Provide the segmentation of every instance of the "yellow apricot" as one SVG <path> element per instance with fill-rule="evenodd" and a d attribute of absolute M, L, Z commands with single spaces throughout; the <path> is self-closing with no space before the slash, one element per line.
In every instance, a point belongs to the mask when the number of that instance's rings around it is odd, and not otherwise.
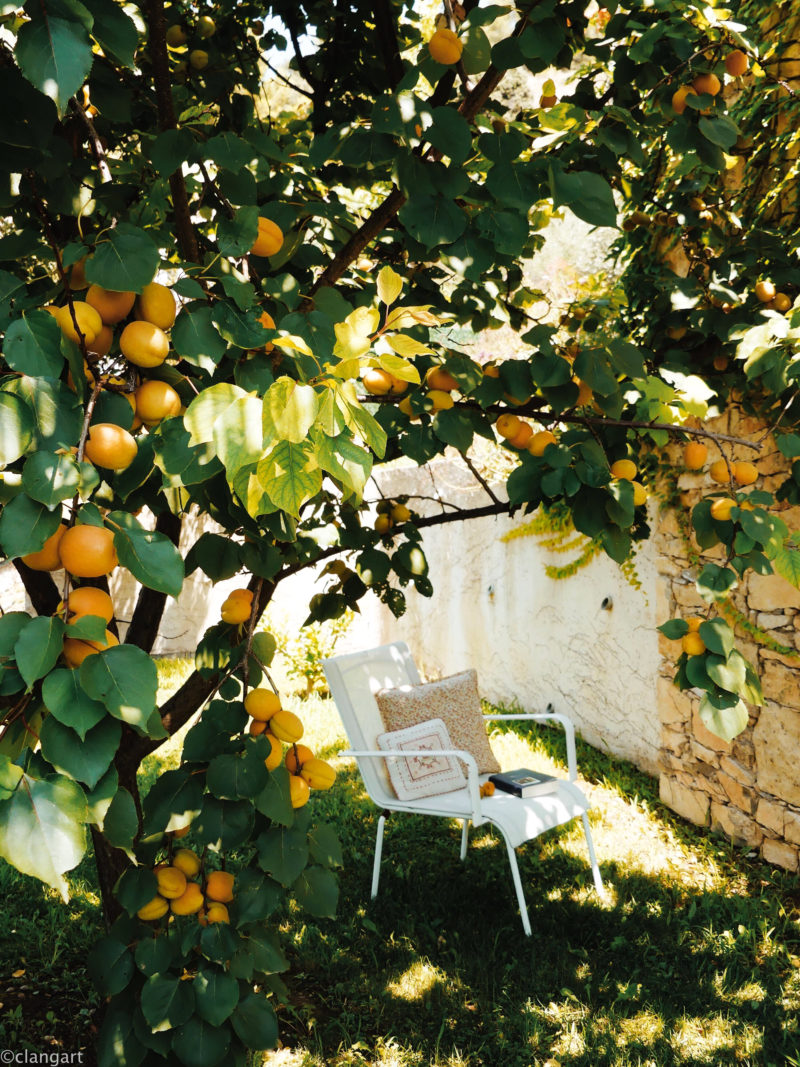
<path fill-rule="evenodd" d="M 222 903 L 227 903 L 233 900 L 234 876 L 226 871 L 217 870 L 210 873 L 207 880 L 206 887 L 206 895 L 209 900 Z"/>
<path fill-rule="evenodd" d="M 184 874 L 187 879 L 195 877 L 199 873 L 201 866 L 201 862 L 199 856 L 193 851 L 189 849 L 180 849 L 173 854 L 172 865 Z"/>
<path fill-rule="evenodd" d="M 109 325 L 116 325 L 129 314 L 135 301 L 135 292 L 107 290 L 98 285 L 94 284 L 89 287 L 86 297 L 86 303 L 93 307 L 99 314 L 104 324 Z"/>
<path fill-rule="evenodd" d="M 256 688 L 247 693 L 244 702 L 245 710 L 253 719 L 264 722 L 270 721 L 273 716 L 281 709 L 280 697 L 270 689 L 264 688 Z"/>
<path fill-rule="evenodd" d="M 162 330 L 169 330 L 174 323 L 177 311 L 175 298 L 170 288 L 157 282 L 152 282 L 144 287 L 138 299 L 137 312 L 138 318 L 158 327 Z"/>
<path fill-rule="evenodd" d="M 169 909 L 169 905 L 166 899 L 157 894 L 153 899 L 137 911 L 137 917 L 145 921 L 157 920 L 165 915 Z"/>
<path fill-rule="evenodd" d="M 170 905 L 171 911 L 177 915 L 189 915 L 198 913 L 204 905 L 205 901 L 200 887 L 195 882 L 190 882 L 181 896 L 171 900 Z"/>
<path fill-rule="evenodd" d="M 150 368 L 163 364 L 169 354 L 169 342 L 163 330 L 157 326 L 145 320 L 137 320 L 127 325 L 120 336 L 120 349 L 127 360 L 137 366 L 145 368 Z"/>

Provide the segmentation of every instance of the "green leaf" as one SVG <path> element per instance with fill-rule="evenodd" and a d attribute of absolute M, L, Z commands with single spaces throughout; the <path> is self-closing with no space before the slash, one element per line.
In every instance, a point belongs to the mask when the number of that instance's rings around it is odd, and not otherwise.
<path fill-rule="evenodd" d="M 68 885 L 62 874 L 78 865 L 85 852 L 84 824 L 87 814 L 86 800 L 82 789 L 77 783 L 56 774 L 42 780 L 23 775 L 19 785 L 11 798 L 0 803 L 0 856 L 19 871 L 37 878 L 58 890 L 64 900 L 69 900 Z"/>
<path fill-rule="evenodd" d="M 238 1004 L 232 1016 L 233 1028 L 245 1047 L 255 1050 L 264 1050 L 276 1047 L 278 1039 L 278 1024 L 272 1004 L 263 993 L 250 992 Z"/>
<path fill-rule="evenodd" d="M 203 967 L 197 974 L 193 983 L 195 995 L 195 1009 L 198 1016 L 212 1026 L 220 1026 L 229 1018 L 239 1001 L 239 984 L 234 978 L 215 968 Z"/>
<path fill-rule="evenodd" d="M 309 443 L 293 444 L 288 441 L 281 441 L 258 463 L 257 477 L 264 490 L 276 506 L 296 517 L 302 504 L 319 492 L 322 482 L 322 475 L 315 458 L 313 446 Z"/>
<path fill-rule="evenodd" d="M 278 438 L 297 444 L 305 441 L 318 413 L 319 401 L 316 390 L 311 386 L 301 384 L 282 376 L 271 385 L 263 400 L 263 428 L 265 440 L 269 441 Z"/>
<path fill-rule="evenodd" d="M 311 857 L 319 864 L 324 867 L 343 866 L 343 857 L 341 843 L 337 834 L 332 825 L 325 823 L 319 823 L 312 828 L 308 835 L 308 841 Z"/>
<path fill-rule="evenodd" d="M 22 475 L 22 487 L 29 497 L 51 508 L 61 501 L 69 499 L 77 494 L 82 484 L 81 471 L 76 459 L 70 454 L 57 454 L 47 451 L 37 451 L 26 459 Z"/>
<path fill-rule="evenodd" d="M 401 296 L 403 288 L 403 279 L 388 264 L 379 271 L 377 282 L 377 291 L 379 300 L 388 306 L 395 302 Z"/>
<path fill-rule="evenodd" d="M 707 648 L 711 652 L 727 660 L 733 650 L 735 637 L 732 628 L 724 619 L 718 617 L 700 623 L 699 634 Z"/>
<path fill-rule="evenodd" d="M 680 640 L 689 630 L 687 622 L 683 619 L 672 619 L 661 625 L 657 629 L 669 640 Z"/>
<path fill-rule="evenodd" d="M 168 177 L 176 171 L 183 163 L 189 159 L 195 144 L 195 139 L 190 129 L 183 128 L 163 131 L 151 144 L 149 153 L 152 163 L 163 177 Z M 202 298 L 204 294 L 201 287 L 200 292 L 185 295 L 195 295 Z"/>
<path fill-rule="evenodd" d="M 106 812 L 103 823 L 103 833 L 107 841 L 112 847 L 122 849 L 132 856 L 132 851 L 134 839 L 138 830 L 138 816 L 134 799 L 127 789 L 120 787 Z"/>
<path fill-rule="evenodd" d="M 307 864 L 309 852 L 305 832 L 296 829 L 282 828 L 273 826 L 262 832 L 256 842 L 259 852 L 259 866 L 284 886 L 289 886 L 296 880 Z"/>
<path fill-rule="evenodd" d="M 121 736 L 121 725 L 107 715 L 100 723 L 88 730 L 83 738 L 69 727 L 62 724 L 55 717 L 51 716 L 44 720 L 40 733 L 42 755 L 57 771 L 86 784 L 91 790 L 98 783 L 108 769 L 118 748 Z"/>
<path fill-rule="evenodd" d="M 361 437 L 378 458 L 383 458 L 386 448 L 387 436 L 385 431 L 376 420 L 359 402 L 351 382 L 344 385 L 334 387 L 337 406 L 344 417 L 347 427 L 356 435 Z"/>
<path fill-rule="evenodd" d="M 0 392 L 0 467 L 4 467 L 12 463 L 26 451 L 33 437 L 33 416 L 27 405 L 18 397 L 10 393 Z"/>
<path fill-rule="evenodd" d="M 53 717 L 76 732 L 81 739 L 107 714 L 104 704 L 89 697 L 79 683 L 79 670 L 57 669 L 47 674 L 42 685 L 42 700 Z"/>
<path fill-rule="evenodd" d="M 33 619 L 21 632 L 15 645 L 14 652 L 17 668 L 30 689 L 35 681 L 48 673 L 54 666 L 62 650 L 65 626 L 61 619 L 54 617 L 40 616 Z"/>
<path fill-rule="evenodd" d="M 125 869 L 114 889 L 114 895 L 123 909 L 132 916 L 141 908 L 148 903 L 156 896 L 158 887 L 157 879 L 153 871 L 143 867 Z"/>
<path fill-rule="evenodd" d="M 292 887 L 293 894 L 299 905 L 310 914 L 322 918 L 335 918 L 339 893 L 338 879 L 331 871 L 318 866 L 312 866 L 303 871 Z"/>
<path fill-rule="evenodd" d="M 185 574 L 183 559 L 175 546 L 166 535 L 157 531 L 146 530 L 131 513 L 123 511 L 113 511 L 107 517 L 108 524 L 114 531 L 114 543 L 121 565 L 128 568 L 137 580 L 149 588 L 177 597 L 181 591 Z"/>
<path fill-rule="evenodd" d="M 214 367 L 219 363 L 227 350 L 227 345 L 218 332 L 211 318 L 211 310 L 208 306 L 194 307 L 190 306 L 182 309 L 178 315 L 171 333 L 172 343 L 176 353 L 194 365 L 212 372 Z"/>
<path fill-rule="evenodd" d="M 92 256 L 87 260 L 85 271 L 88 281 L 115 291 L 132 291 L 138 293 L 153 280 L 161 260 L 160 250 L 149 234 L 140 228 L 121 221 L 116 227 L 106 230 L 104 238 L 98 243 Z"/>
<path fill-rule="evenodd" d="M 250 349 L 263 347 L 266 337 L 265 328 L 260 322 L 255 310 L 249 310 L 243 311 L 227 302 L 218 301 L 212 309 L 212 319 L 222 337 L 231 344 L 241 349 Z"/>
<path fill-rule="evenodd" d="M 177 1029 L 172 1041 L 172 1049 L 179 1062 L 187 1067 L 214 1067 L 225 1060 L 229 1048 L 231 1037 L 230 1030 L 226 1027 L 213 1027 L 201 1018 L 195 1016 Z"/>
<path fill-rule="evenodd" d="M 119 787 L 119 775 L 113 764 L 93 789 L 85 791 L 88 810 L 88 821 L 94 824 L 101 830 L 107 812 Z"/>
<path fill-rule="evenodd" d="M 87 960 L 87 970 L 98 992 L 105 997 L 116 995 L 126 988 L 135 972 L 133 956 L 126 945 L 113 937 L 104 937 L 91 948 Z"/>
<path fill-rule="evenodd" d="M 729 591 L 737 583 L 737 577 L 734 571 L 729 568 L 709 563 L 704 566 L 698 577 L 696 584 L 697 590 L 704 599 L 709 602 L 722 600 L 726 598 Z"/>
<path fill-rule="evenodd" d="M 186 562 L 188 574 L 197 566 L 214 582 L 226 580 L 238 573 L 242 565 L 239 546 L 228 537 L 206 531 L 197 540 L 187 556 Z"/>
<path fill-rule="evenodd" d="M 217 242 L 221 253 L 228 257 L 240 257 L 250 252 L 258 233 L 258 209 L 254 204 L 242 208 L 230 219 L 218 216 L 217 227 Z"/>
<path fill-rule="evenodd" d="M 741 699 L 732 707 L 720 709 L 714 706 L 708 694 L 704 694 L 700 701 L 699 716 L 704 725 L 711 733 L 727 742 L 731 741 L 747 727 L 749 719 L 749 714 L 746 706 Z"/>
<path fill-rule="evenodd" d="M 83 408 L 75 394 L 63 382 L 25 376 L 5 384 L 5 391 L 24 400 L 33 415 L 34 423 L 33 446 L 38 449 L 70 448 L 76 443 L 80 435 L 83 416 Z"/>
<path fill-rule="evenodd" d="M 8 557 L 13 558 L 39 551 L 50 536 L 55 533 L 61 521 L 60 511 L 50 511 L 43 505 L 33 501 L 25 495 L 18 495 L 3 507 L 0 517 L 0 544 Z"/>
<path fill-rule="evenodd" d="M 203 783 L 199 776 L 190 774 L 183 768 L 163 773 L 148 792 L 143 802 L 144 816 L 143 831 L 145 835 L 181 828 L 190 822 L 199 811 L 203 802 Z"/>
<path fill-rule="evenodd" d="M 62 332 L 54 317 L 47 312 L 39 310 L 25 312 L 8 327 L 3 344 L 3 355 L 10 368 L 33 377 L 58 378 L 64 368 L 64 358 L 61 351 Z"/>
<path fill-rule="evenodd" d="M 279 908 L 284 898 L 283 892 L 276 882 L 255 869 L 246 868 L 237 876 L 236 889 L 236 913 L 239 927 L 243 923 L 256 922 L 260 923 Z"/>
<path fill-rule="evenodd" d="M 772 557 L 772 563 L 775 571 L 794 586 L 800 588 L 800 544 L 793 538 L 786 541 Z"/>
<path fill-rule="evenodd" d="M 353 493 L 357 501 L 361 500 L 366 483 L 372 470 L 373 462 L 371 454 L 345 434 L 332 437 L 319 435 L 315 439 L 316 445 L 315 458 L 321 469 L 332 476 L 344 489 Z"/>
<path fill-rule="evenodd" d="M 61 117 L 66 113 L 70 97 L 82 86 L 92 66 L 93 56 L 88 33 L 79 22 L 48 16 L 47 9 L 44 4 L 31 11 L 32 18 L 20 28 L 14 52 L 18 64 L 27 80 L 39 91 L 53 100 Z"/>
<path fill-rule="evenodd" d="M 0 616 L 0 659 L 7 659 L 13 657 L 14 647 L 21 632 L 31 620 L 32 616 L 23 611 L 13 611 Z"/>
<path fill-rule="evenodd" d="M 264 763 L 264 757 L 255 760 L 247 754 L 243 755 L 224 754 L 216 756 L 209 764 L 206 780 L 207 787 L 213 794 L 222 799 L 234 799 L 254 797 L 265 787 L 269 774 Z"/>
<path fill-rule="evenodd" d="M 740 131 L 733 121 L 726 116 L 721 115 L 712 117 L 701 117 L 698 124 L 699 131 L 710 142 L 726 151 L 734 146 L 740 135 Z"/>
<path fill-rule="evenodd" d="M 444 442 L 453 446 L 460 452 L 465 453 L 472 444 L 474 429 L 468 414 L 455 409 L 441 410 L 433 418 L 433 430 L 437 437 Z"/>
<path fill-rule="evenodd" d="M 409 197 L 399 213 L 399 218 L 412 237 L 427 249 L 431 249 L 437 246 L 451 244 L 461 236 L 467 225 L 467 217 L 460 207 L 449 197 L 442 194 L 434 195 L 418 194 Z"/>
<path fill-rule="evenodd" d="M 233 480 L 241 469 L 257 463 L 263 454 L 262 409 L 262 402 L 258 397 L 247 395 L 236 400 L 219 415 L 214 423 L 213 434 L 214 445 L 220 461 L 224 464 L 229 481 Z"/>
<path fill-rule="evenodd" d="M 81 665 L 79 675 L 80 685 L 91 698 L 102 702 L 113 716 L 145 733 L 149 718 L 156 705 L 158 678 L 155 663 L 147 653 L 133 645 L 119 645 L 87 657 Z"/>
<path fill-rule="evenodd" d="M 746 685 L 746 662 L 740 654 L 734 651 L 727 660 L 717 656 L 707 656 L 706 661 L 706 670 L 708 675 L 717 686 L 729 692 L 743 696 Z"/>
<path fill-rule="evenodd" d="M 194 1000 L 193 983 L 181 981 L 177 976 L 154 974 L 147 979 L 141 991 L 141 1007 L 145 1020 L 155 1033 L 181 1026 L 192 1016 L 194 1009 Z"/>
<path fill-rule="evenodd" d="M 790 459 L 800 458 L 800 435 L 792 433 L 780 435 L 776 437 L 776 443 L 779 450 L 783 455 Z"/>
<path fill-rule="evenodd" d="M 470 127 L 466 120 L 454 107 L 437 107 L 431 112 L 433 123 L 425 131 L 425 138 L 445 156 L 449 157 L 456 166 L 464 162 L 472 150 L 472 135 Z"/>
<path fill-rule="evenodd" d="M 586 171 L 563 172 L 559 165 L 551 165 L 549 169 L 549 177 L 554 206 L 566 206 L 578 217 L 593 225 L 609 227 L 616 227 L 617 210 L 610 184 L 601 175 Z"/>
<path fill-rule="evenodd" d="M 134 68 L 134 56 L 139 40 L 139 35 L 135 24 L 115 0 L 82 0 L 93 16 L 94 21 L 91 33 L 107 55 L 113 58 L 124 67 Z"/>
<path fill-rule="evenodd" d="M 136 946 L 134 955 L 135 963 L 139 970 L 148 977 L 154 974 L 167 971 L 175 955 L 176 947 L 174 940 L 169 937 L 155 936 L 141 939 Z"/>
<path fill-rule="evenodd" d="M 275 934 L 272 930 L 256 928 L 242 937 L 243 948 L 247 951 L 252 959 L 256 969 L 263 973 L 274 974 L 287 970 L 289 965 Z"/>

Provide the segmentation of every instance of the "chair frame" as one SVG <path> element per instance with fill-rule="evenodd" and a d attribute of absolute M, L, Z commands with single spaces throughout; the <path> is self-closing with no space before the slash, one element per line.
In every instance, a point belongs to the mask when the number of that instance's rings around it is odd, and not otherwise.
<path fill-rule="evenodd" d="M 460 860 L 466 859 L 470 824 L 476 827 L 490 823 L 500 832 L 505 842 L 516 896 L 525 935 L 530 936 L 532 931 L 515 849 L 502 825 L 497 824 L 481 805 L 479 772 L 474 756 L 467 751 L 453 748 L 441 750 L 441 755 L 456 756 L 466 767 L 470 814 L 465 817 L 440 810 L 436 805 L 437 796 L 406 802 L 385 794 L 375 797 L 361 761 L 405 759 L 410 756 L 430 756 L 430 750 L 404 750 L 400 753 L 377 749 L 349 748 L 338 753 L 339 758 L 355 758 L 370 799 L 382 810 L 378 820 L 371 886 L 371 899 L 376 899 L 378 891 L 386 819 L 391 812 L 434 815 L 441 818 L 458 819 L 462 824 Z M 395 650 L 402 658 L 411 684 L 417 684 L 420 679 L 405 642 L 395 642 L 363 653 L 352 653 L 324 660 L 323 664 L 332 695 L 342 717 L 346 732 L 350 735 L 340 703 L 353 704 L 339 668 L 342 661 L 367 662 L 369 657 Z M 567 748 L 567 782 L 574 783 L 578 779 L 574 725 L 569 717 L 557 712 L 538 713 L 490 713 L 483 716 L 485 722 L 498 721 L 556 722 L 564 729 Z M 585 809 L 580 815 L 584 832 L 595 889 L 602 897 L 604 890 L 587 814 Z M 524 801 L 535 806 L 536 797 Z M 574 815 L 559 824 L 563 825 L 578 816 Z M 540 835 L 541 831 L 527 840 Z"/>

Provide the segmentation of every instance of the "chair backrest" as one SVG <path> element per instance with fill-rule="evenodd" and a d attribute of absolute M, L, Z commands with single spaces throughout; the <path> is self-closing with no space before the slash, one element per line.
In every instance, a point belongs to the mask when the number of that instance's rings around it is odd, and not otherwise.
<path fill-rule="evenodd" d="M 374 695 L 379 689 L 419 684 L 421 680 L 406 642 L 396 642 L 365 651 L 346 654 L 324 660 L 323 666 L 332 696 L 335 701 L 352 749 L 377 749 L 376 737 L 385 730 Z M 358 763 L 367 791 L 376 803 L 383 804 L 395 798 L 386 772 L 385 761 L 381 759 L 360 759 Z"/>

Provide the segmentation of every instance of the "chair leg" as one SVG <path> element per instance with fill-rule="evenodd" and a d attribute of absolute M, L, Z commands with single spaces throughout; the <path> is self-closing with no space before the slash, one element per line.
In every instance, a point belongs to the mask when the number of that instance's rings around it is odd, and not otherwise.
<path fill-rule="evenodd" d="M 589 820 L 587 814 L 585 812 L 581 815 L 588 850 L 595 888 L 598 895 L 603 895 L 604 888 L 597 860 L 590 828 Z"/>
<path fill-rule="evenodd" d="M 470 822 L 465 818 L 462 822 L 462 830 L 460 852 L 460 860 L 464 862 L 467 852 L 469 829 Z"/>
<path fill-rule="evenodd" d="M 520 911 L 524 932 L 526 936 L 531 936 L 531 927 L 527 909 L 526 901 L 519 872 L 516 853 L 509 841 L 505 838 L 512 876 Z"/>
<path fill-rule="evenodd" d="M 378 880 L 381 875 L 381 857 L 383 854 L 383 829 L 386 824 L 386 816 L 381 814 L 378 818 L 378 832 L 375 838 L 375 861 L 372 865 L 372 891 L 370 895 L 373 901 L 378 894 Z"/>

